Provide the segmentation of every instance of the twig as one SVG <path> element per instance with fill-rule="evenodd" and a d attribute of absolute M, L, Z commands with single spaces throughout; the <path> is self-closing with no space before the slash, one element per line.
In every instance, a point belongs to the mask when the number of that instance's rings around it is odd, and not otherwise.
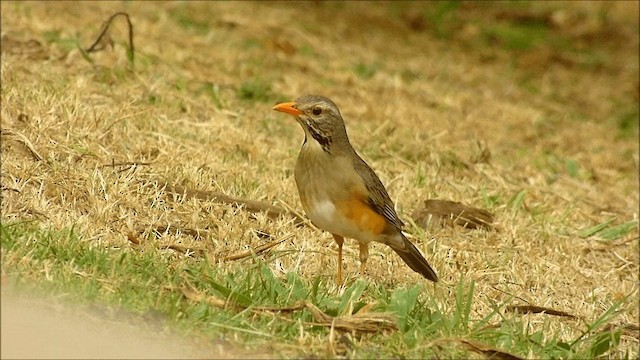
<path fill-rule="evenodd" d="M 127 49 L 127 57 L 132 67 L 134 64 L 135 49 L 133 39 L 133 26 L 128 13 L 124 12 L 117 12 L 111 16 L 108 20 L 104 22 L 100 33 L 92 45 L 88 47 L 85 51 L 88 53 L 100 51 L 105 48 L 107 42 L 111 44 L 113 43 L 109 35 L 109 30 L 114 19 L 118 16 L 123 16 L 127 19 L 128 29 L 129 46 Z"/>
<path fill-rule="evenodd" d="M 532 305 L 515 305 L 511 306 L 508 306 L 505 308 L 506 310 L 522 314 L 533 313 L 545 313 L 549 315 L 559 316 L 564 317 L 568 317 L 573 319 L 577 319 L 578 317 L 574 315 L 567 313 L 563 311 L 557 310 L 550 308 Z"/>
<path fill-rule="evenodd" d="M 104 164 L 100 166 L 101 168 L 108 167 L 127 166 L 147 166 L 153 164 L 150 162 L 118 162 L 112 161 L 112 163 L 110 164 Z"/>
<path fill-rule="evenodd" d="M 524 358 L 510 353 L 506 351 L 496 348 L 490 346 L 480 342 L 463 338 L 442 338 L 433 341 L 427 344 L 426 343 L 426 347 L 437 346 L 444 344 L 457 343 L 462 345 L 469 350 L 477 353 L 482 354 L 490 359 L 511 360 L 523 360 Z"/>
<path fill-rule="evenodd" d="M 189 197 L 195 197 L 202 200 L 208 200 L 220 203 L 229 204 L 237 206 L 243 206 L 244 209 L 252 213 L 259 212 L 264 212 L 271 218 L 277 218 L 283 215 L 293 217 L 294 223 L 298 226 L 307 225 L 306 221 L 299 215 L 291 211 L 259 201 L 237 198 L 218 192 L 197 190 L 193 190 L 161 183 L 160 186 L 164 186 L 167 192 L 177 195 L 183 195 Z"/>
<path fill-rule="evenodd" d="M 258 306 L 244 306 L 233 302 L 229 300 L 223 300 L 214 296 L 201 294 L 197 291 L 190 284 L 189 288 L 184 287 L 180 289 L 184 296 L 191 301 L 200 302 L 204 302 L 212 306 L 224 309 L 233 308 L 231 309 L 242 310 L 248 309 L 255 313 L 270 312 L 291 312 L 306 309 L 310 312 L 315 322 L 311 324 L 333 328 L 345 331 L 378 332 L 391 330 L 393 331 L 397 330 L 397 325 L 393 316 L 387 313 L 367 313 L 362 315 L 359 313 L 354 315 L 333 317 L 323 312 L 313 304 L 307 301 L 303 301 L 297 302 L 290 306 L 284 307 Z"/>
<path fill-rule="evenodd" d="M 283 237 L 264 244 L 259 246 L 254 249 L 251 249 L 235 254 L 223 258 L 223 261 L 231 261 L 246 258 L 251 256 L 255 254 L 258 254 L 264 251 L 276 246 L 281 243 L 289 239 L 294 236 L 292 234 L 288 234 Z"/>
<path fill-rule="evenodd" d="M 524 302 L 528 303 L 528 301 L 523 298 L 516 295 L 500 289 L 494 286 L 491 286 L 493 289 L 502 293 L 518 299 Z"/>
<path fill-rule="evenodd" d="M 140 238 L 139 240 L 138 234 L 132 232 L 127 234 L 127 238 L 129 242 L 133 243 L 135 245 L 140 245 L 141 243 Z"/>
<path fill-rule="evenodd" d="M 1 185 L 0 188 L 3 191 L 11 191 L 16 192 L 20 194 L 21 194 L 21 191 L 15 188 L 4 186 L 6 185 Z"/>
<path fill-rule="evenodd" d="M 181 253 L 186 254 L 190 252 L 195 254 L 199 256 L 200 256 L 206 251 L 202 248 L 198 248 L 188 247 L 182 245 L 174 244 L 170 244 L 166 245 L 163 245 L 158 248 L 161 249 L 169 249 L 177 251 Z"/>
<path fill-rule="evenodd" d="M 488 345 L 479 342 L 466 339 L 458 339 L 457 341 L 461 343 L 470 350 L 484 355 L 491 359 L 512 360 L 521 360 L 525 358 L 523 358 L 500 349 L 494 348 Z"/>
<path fill-rule="evenodd" d="M 205 248 L 193 247 L 189 247 L 177 244 L 167 244 L 158 246 L 159 249 L 169 249 L 174 250 L 180 252 L 184 254 L 191 252 L 198 256 L 202 256 L 205 252 Z M 138 235 L 144 233 L 145 229 L 142 228 L 137 230 L 137 232 L 128 233 L 127 238 L 132 244 L 136 245 L 140 245 L 142 242 Z M 175 229 L 174 232 L 180 231 L 195 238 L 201 238 L 202 236 L 201 231 L 192 229 Z M 155 232 L 161 233 L 170 230 L 169 226 L 160 226 L 152 230 Z"/>
<path fill-rule="evenodd" d="M 636 339 L 640 339 L 640 325 L 636 324 L 629 323 L 615 324 L 609 323 L 603 327 L 603 331 L 612 331 L 619 330 L 623 333 L 627 335 L 635 337 Z"/>
<path fill-rule="evenodd" d="M 209 234 L 208 231 L 187 228 L 183 228 L 173 227 L 169 225 L 161 225 L 152 229 L 152 231 L 159 235 L 166 232 L 171 232 L 176 235 L 179 232 L 191 236 L 196 239 L 200 239 L 204 238 Z M 143 234 L 148 228 L 142 227 L 137 230 L 138 234 Z"/>

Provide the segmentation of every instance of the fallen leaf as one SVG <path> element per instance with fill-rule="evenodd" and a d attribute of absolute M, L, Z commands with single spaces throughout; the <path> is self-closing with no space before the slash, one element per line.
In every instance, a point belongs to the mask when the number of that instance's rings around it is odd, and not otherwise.
<path fill-rule="evenodd" d="M 461 203 L 447 200 L 428 199 L 424 201 L 423 206 L 417 209 L 413 212 L 412 217 L 417 225 L 426 228 L 434 225 L 439 226 L 450 226 L 457 225 L 465 228 L 474 229 L 483 228 L 489 230 L 493 228 L 494 216 L 485 210 L 468 206 Z"/>

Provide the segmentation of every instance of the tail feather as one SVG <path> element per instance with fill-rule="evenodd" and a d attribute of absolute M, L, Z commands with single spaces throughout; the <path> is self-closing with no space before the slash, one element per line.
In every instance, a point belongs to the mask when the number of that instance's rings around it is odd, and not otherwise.
<path fill-rule="evenodd" d="M 428 262 L 420 252 L 409 240 L 402 236 L 403 243 L 400 247 L 399 244 L 389 244 L 391 248 L 395 251 L 410 268 L 423 276 L 427 279 L 434 282 L 438 282 L 438 277 Z"/>

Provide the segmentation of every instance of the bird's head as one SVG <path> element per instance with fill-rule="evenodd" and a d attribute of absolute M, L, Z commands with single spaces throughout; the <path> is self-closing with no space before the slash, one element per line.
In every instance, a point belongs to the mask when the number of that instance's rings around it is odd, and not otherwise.
<path fill-rule="evenodd" d="M 273 107 L 274 110 L 293 115 L 303 128 L 305 132 L 306 140 L 309 136 L 320 144 L 325 151 L 330 152 L 333 144 L 336 142 L 348 141 L 346 131 L 343 120 L 338 108 L 333 101 L 325 97 L 314 95 L 305 95 L 292 102 L 287 102 L 278 104 Z"/>

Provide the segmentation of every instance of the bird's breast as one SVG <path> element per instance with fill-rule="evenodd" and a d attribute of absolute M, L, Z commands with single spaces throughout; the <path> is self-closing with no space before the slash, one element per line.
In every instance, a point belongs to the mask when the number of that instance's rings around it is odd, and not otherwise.
<path fill-rule="evenodd" d="M 376 240 L 376 236 L 384 230 L 386 222 L 382 216 L 374 212 L 366 203 L 366 190 L 362 184 L 362 180 L 347 160 L 321 152 L 303 148 L 296 163 L 295 178 L 302 205 L 307 215 L 314 225 L 323 230 L 349 238 L 354 238 L 360 241 L 367 242 Z"/>
<path fill-rule="evenodd" d="M 295 178 L 302 205 L 307 215 L 314 224 L 319 227 L 328 231 L 332 224 L 335 223 L 336 209 L 333 197 L 335 190 L 339 189 L 338 185 L 334 179 L 335 176 L 330 169 L 330 164 L 333 160 L 320 149 L 315 149 L 316 145 L 312 143 L 306 142 L 303 146 L 298 158 L 295 169 Z"/>

